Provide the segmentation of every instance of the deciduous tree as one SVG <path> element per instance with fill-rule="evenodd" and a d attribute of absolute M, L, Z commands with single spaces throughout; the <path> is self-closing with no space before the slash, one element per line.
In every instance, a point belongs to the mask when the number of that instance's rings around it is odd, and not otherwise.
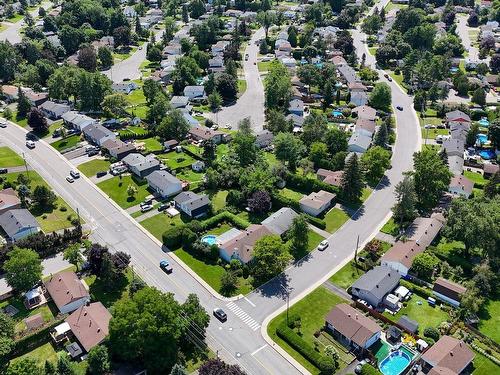
<path fill-rule="evenodd" d="M 184 117 L 181 111 L 177 109 L 173 109 L 166 115 L 156 129 L 156 133 L 161 139 L 166 140 L 175 139 L 180 141 L 184 140 L 189 130 L 190 126 L 186 119 Z"/>
<path fill-rule="evenodd" d="M 49 126 L 46 118 L 41 111 L 37 108 L 32 108 L 29 113 L 28 116 L 27 122 L 29 126 L 34 130 L 32 131 L 39 133 L 43 133 L 47 131 Z"/>
<path fill-rule="evenodd" d="M 8 260 L 5 261 L 3 268 L 6 274 L 5 276 L 8 283 L 12 288 L 19 292 L 25 292 L 32 288 L 42 277 L 42 268 L 41 261 L 37 253 L 30 249 L 14 248 L 15 249 L 7 253 Z"/>
<path fill-rule="evenodd" d="M 402 181 L 397 184 L 395 188 L 396 202 L 393 208 L 393 217 L 396 222 L 400 224 L 409 223 L 415 218 L 417 213 L 416 209 L 417 197 L 415 191 L 414 181 L 412 175 L 405 175 Z"/>
<path fill-rule="evenodd" d="M 295 171 L 297 164 L 305 150 L 305 148 L 301 140 L 290 133 L 280 133 L 276 135 L 274 141 L 276 158 L 284 163 L 287 163 L 288 167 L 291 171 Z"/>
<path fill-rule="evenodd" d="M 88 354 L 87 360 L 88 364 L 88 373 L 92 375 L 100 375 L 109 373 L 111 369 L 111 366 L 109 358 L 108 351 L 106 347 L 102 345 L 97 345 L 90 350 Z"/>
<path fill-rule="evenodd" d="M 287 248 L 283 243 L 280 237 L 276 235 L 271 235 L 263 237 L 257 241 L 254 247 L 254 255 L 252 269 L 252 273 L 255 279 L 262 281 L 266 281 L 275 276 L 284 270 L 292 258 Z"/>
<path fill-rule="evenodd" d="M 361 160 L 364 171 L 364 174 L 367 181 L 372 184 L 376 184 L 380 180 L 384 174 L 386 169 L 390 167 L 390 159 L 391 155 L 390 152 L 379 146 L 375 146 L 370 148 L 367 152 L 363 154 Z"/>

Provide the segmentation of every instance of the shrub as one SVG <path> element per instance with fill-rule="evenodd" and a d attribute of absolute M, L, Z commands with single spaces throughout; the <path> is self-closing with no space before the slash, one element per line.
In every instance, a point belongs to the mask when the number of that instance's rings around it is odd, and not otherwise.
<path fill-rule="evenodd" d="M 301 176 L 296 174 L 288 173 L 286 176 L 286 181 L 289 186 L 294 189 L 304 192 L 310 193 L 314 191 L 324 190 L 332 193 L 339 194 L 340 190 L 335 186 L 330 185 L 314 178 L 309 178 Z"/>
<path fill-rule="evenodd" d="M 202 231 L 206 231 L 215 227 L 220 223 L 224 222 L 228 222 L 241 229 L 247 228 L 251 224 L 243 219 L 233 214 L 228 211 L 224 211 L 216 215 L 201 222 L 201 227 Z"/>
<path fill-rule="evenodd" d="M 66 212 L 67 211 L 67 207 L 66 206 L 62 206 L 58 209 L 62 212 Z"/>
<path fill-rule="evenodd" d="M 310 215 L 306 214 L 305 216 L 307 221 L 313 225 L 321 229 L 326 229 L 326 223 L 324 220 L 314 217 Z"/>
<path fill-rule="evenodd" d="M 175 249 L 181 246 L 181 238 L 182 228 L 178 226 L 167 229 L 162 235 L 163 243 L 166 246 L 170 249 Z"/>
<path fill-rule="evenodd" d="M 439 340 L 440 336 L 440 333 L 436 328 L 432 327 L 426 327 L 424 331 L 424 336 L 432 339 L 435 341 Z"/>
<path fill-rule="evenodd" d="M 364 364 L 361 369 L 360 375 L 379 375 L 382 373 L 376 369 L 376 368 L 369 364 Z"/>
<path fill-rule="evenodd" d="M 421 297 L 426 299 L 433 296 L 432 292 L 428 289 L 414 284 L 405 280 L 400 280 L 400 285 L 404 286 L 414 293 L 420 296 Z"/>

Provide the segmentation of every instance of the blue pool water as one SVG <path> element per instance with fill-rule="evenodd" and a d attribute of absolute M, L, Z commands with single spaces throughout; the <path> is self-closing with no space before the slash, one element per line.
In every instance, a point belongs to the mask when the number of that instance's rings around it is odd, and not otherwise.
<path fill-rule="evenodd" d="M 200 240 L 203 242 L 209 245 L 214 245 L 216 242 L 216 236 L 214 235 L 206 235 Z"/>
<path fill-rule="evenodd" d="M 485 134 L 478 134 L 477 137 L 477 142 L 482 145 L 486 143 L 488 140 L 488 136 Z"/>
<path fill-rule="evenodd" d="M 482 159 L 489 160 L 495 158 L 495 153 L 491 150 L 483 150 L 479 152 L 479 154 Z"/>
<path fill-rule="evenodd" d="M 342 112 L 338 111 L 334 111 L 336 110 L 332 111 L 332 115 L 335 117 L 340 117 L 342 116 Z"/>
<path fill-rule="evenodd" d="M 478 121 L 480 123 L 478 124 L 484 127 L 488 127 L 489 126 L 489 122 L 486 118 L 482 117 L 484 118 L 480 118 L 482 119 Z"/>
<path fill-rule="evenodd" d="M 386 357 L 380 364 L 380 371 L 385 375 L 397 375 L 401 374 L 411 361 L 410 357 L 402 350 L 397 350 L 399 351 L 393 352 Z"/>

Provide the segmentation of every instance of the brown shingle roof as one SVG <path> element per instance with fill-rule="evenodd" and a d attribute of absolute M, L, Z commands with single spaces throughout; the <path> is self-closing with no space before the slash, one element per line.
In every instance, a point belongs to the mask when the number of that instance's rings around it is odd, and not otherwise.
<path fill-rule="evenodd" d="M 499 165 L 495 164 L 487 163 L 489 164 L 484 164 L 483 169 L 484 173 L 490 174 L 494 174 L 499 171 L 500 168 Z"/>
<path fill-rule="evenodd" d="M 252 259 L 253 255 L 253 248 L 256 242 L 263 237 L 267 235 L 272 235 L 273 233 L 263 225 L 253 224 L 240 234 L 236 237 L 220 245 L 221 248 L 226 250 L 226 251 L 230 257 L 235 251 L 241 260 L 246 263 Z"/>
<path fill-rule="evenodd" d="M 322 190 L 318 192 L 313 192 L 308 195 L 303 197 L 299 202 L 304 205 L 317 209 L 321 208 L 323 205 L 328 204 L 336 197 L 336 194 L 332 193 Z"/>
<path fill-rule="evenodd" d="M 328 314 L 324 320 L 329 323 L 338 331 L 343 335 L 358 345 L 364 347 L 368 339 L 381 330 L 381 328 L 377 323 L 349 305 L 345 303 L 342 303 L 335 306 Z"/>
<path fill-rule="evenodd" d="M 474 354 L 468 346 L 462 341 L 450 336 L 442 336 L 437 342 L 422 355 L 422 359 L 433 367 L 442 367 L 451 370 L 453 374 L 460 374 L 470 363 L 474 359 Z"/>
<path fill-rule="evenodd" d="M 422 246 L 418 245 L 415 241 L 411 241 L 411 240 L 406 242 L 398 241 L 385 253 L 381 259 L 381 261 L 385 261 L 398 262 L 402 264 L 408 268 L 411 268 L 414 258 L 426 249 Z"/>
<path fill-rule="evenodd" d="M 69 324 L 74 335 L 87 352 L 92 348 L 102 342 L 109 332 L 109 322 L 112 316 L 104 306 L 99 301 L 91 304 L 82 306 L 71 314 L 65 321 Z"/>
<path fill-rule="evenodd" d="M 431 217 L 432 218 L 417 217 L 411 225 L 406 232 L 408 239 L 414 241 L 424 248 L 426 248 L 430 245 L 441 229 L 444 223 L 437 218 Z"/>
<path fill-rule="evenodd" d="M 438 278 L 435 282 L 433 287 L 433 291 L 439 293 L 452 299 L 456 301 L 460 301 L 461 295 L 467 291 L 465 287 L 459 284 L 455 283 L 443 278 Z"/>
<path fill-rule="evenodd" d="M 20 199 L 19 199 L 15 190 L 11 188 L 6 188 L 8 189 L 0 190 L 0 210 L 15 206 L 21 204 Z"/>
<path fill-rule="evenodd" d="M 333 171 L 325 169 L 320 168 L 317 172 L 317 177 L 326 183 L 335 186 L 340 187 L 342 182 L 343 175 L 343 171 Z"/>
<path fill-rule="evenodd" d="M 67 304 L 85 297 L 89 297 L 89 293 L 82 282 L 74 272 L 70 271 L 64 271 L 51 276 L 48 280 L 44 281 L 45 286 L 50 295 L 59 309 Z"/>
<path fill-rule="evenodd" d="M 458 175 L 460 176 L 453 176 L 451 179 L 449 186 L 451 188 L 455 188 L 464 192 L 468 194 L 469 195 L 473 192 L 474 182 L 462 175 Z"/>

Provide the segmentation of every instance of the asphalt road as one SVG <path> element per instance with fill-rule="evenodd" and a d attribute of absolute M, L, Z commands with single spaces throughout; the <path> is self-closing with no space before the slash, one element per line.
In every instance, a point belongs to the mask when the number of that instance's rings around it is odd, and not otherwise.
<path fill-rule="evenodd" d="M 257 65 L 258 45 L 255 44 L 256 41 L 264 37 L 264 29 L 261 28 L 253 34 L 245 50 L 245 54 L 249 54 L 249 58 L 246 62 L 243 58 L 243 67 L 247 88 L 241 97 L 233 105 L 224 107 L 216 114 L 211 113 L 207 115 L 220 125 L 225 125 L 229 124 L 235 129 L 240 120 L 247 117 L 251 118 L 252 128 L 256 131 L 262 130 L 265 119 L 264 112 L 264 89 L 262 80 L 259 73 Z"/>
<path fill-rule="evenodd" d="M 8 41 L 12 44 L 20 43 L 22 39 L 21 28 L 26 25 L 23 19 L 19 21 L 14 23 L 3 22 L 8 27 L 4 31 L 0 32 L 0 41 Z M 48 1 L 44 1 L 41 5 L 44 9 L 48 9 L 52 6 L 52 2 Z M 38 15 L 39 7 L 35 8 L 37 9 L 31 11 L 30 13 L 35 19 Z"/>
<path fill-rule="evenodd" d="M 142 75 L 140 67 L 142 63 L 146 60 L 146 56 L 147 42 L 140 47 L 129 57 L 112 66 L 111 69 L 101 72 L 104 74 L 114 82 L 121 82 L 125 79 L 129 79 L 133 80 L 140 79 Z M 180 28 L 174 36 L 180 39 L 188 36 L 190 28 L 188 24 Z M 162 36 L 164 29 L 162 28 L 159 30 L 154 30 L 157 42 Z"/>

